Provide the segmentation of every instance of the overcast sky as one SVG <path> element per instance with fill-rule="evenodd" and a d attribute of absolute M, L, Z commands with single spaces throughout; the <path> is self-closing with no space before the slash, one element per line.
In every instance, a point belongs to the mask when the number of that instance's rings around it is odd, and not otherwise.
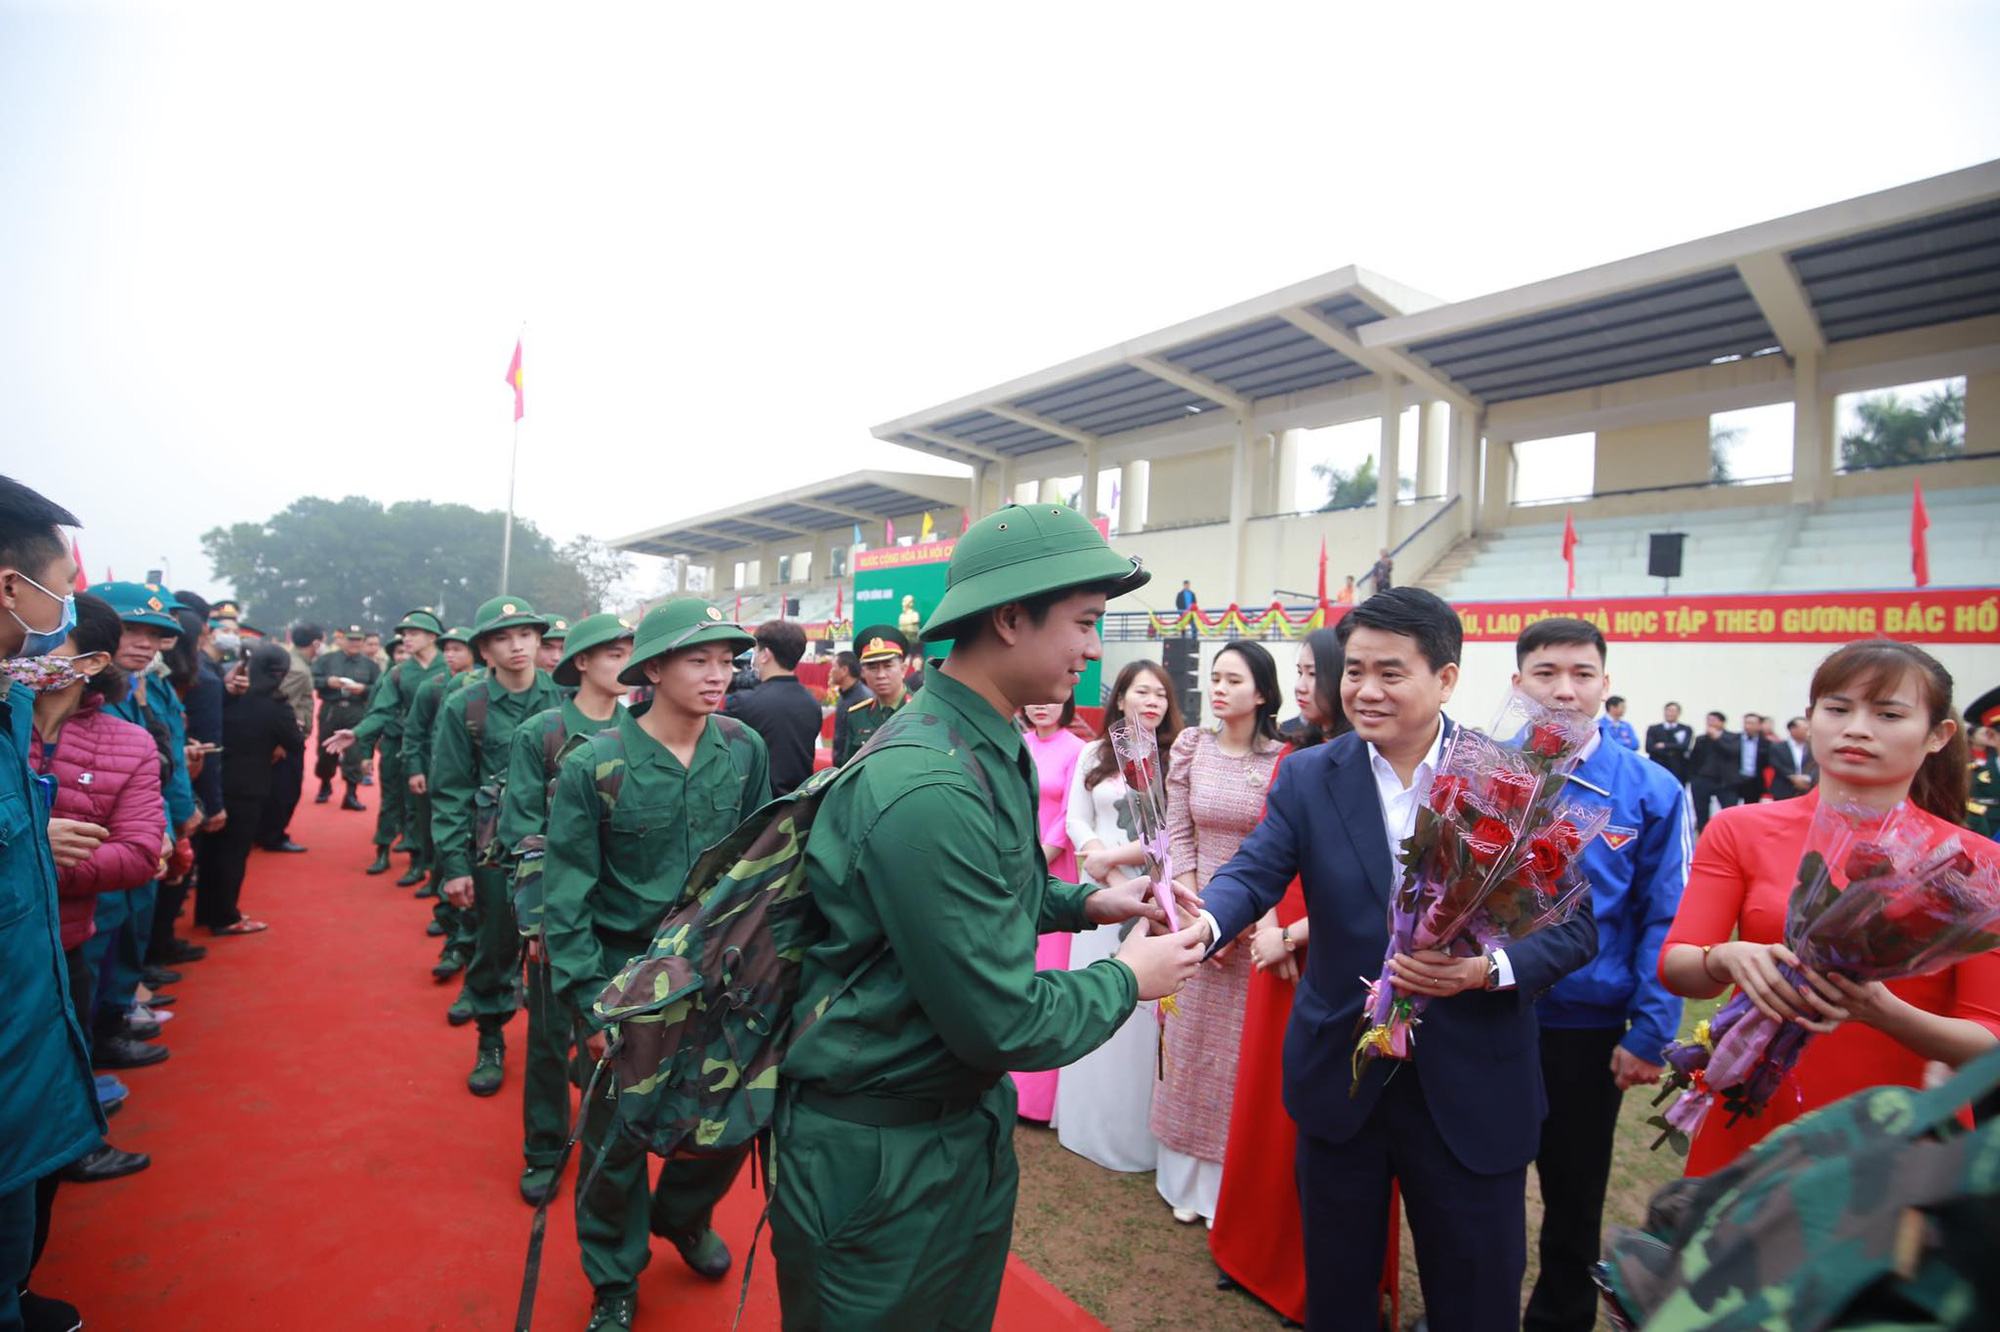
<path fill-rule="evenodd" d="M 525 324 L 528 392 L 518 509 L 554 535 L 611 536 L 866 465 L 923 469 L 920 456 L 870 440 L 868 426 L 1352 261 L 1444 298 L 1462 298 L 2000 157 L 2000 8 L 1989 4 L 1265 5 L 1082 4 L 665 6 L 21 4 L 0 5 L 0 450 L 6 469 L 78 511 L 88 570 L 131 576 L 167 557 L 175 584 L 216 591 L 197 539 L 211 525 L 268 516 L 302 493 L 504 504 L 512 404 L 503 371 Z"/>

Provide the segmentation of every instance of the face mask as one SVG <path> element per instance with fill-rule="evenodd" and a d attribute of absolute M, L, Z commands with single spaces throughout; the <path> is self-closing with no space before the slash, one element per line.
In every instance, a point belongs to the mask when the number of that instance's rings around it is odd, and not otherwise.
<path fill-rule="evenodd" d="M 70 594 L 57 598 L 55 594 L 24 574 L 17 571 L 17 576 L 51 598 L 59 600 L 62 606 L 57 627 L 48 631 L 35 630 L 10 609 L 9 613 L 27 634 L 18 656 L 23 657 L 42 657 L 64 644 L 77 622 L 74 594 Z"/>
<path fill-rule="evenodd" d="M 212 641 L 222 655 L 232 657 L 240 653 L 241 643 L 240 637 L 237 633 L 217 632 L 213 635 Z"/>
<path fill-rule="evenodd" d="M 79 668 L 75 657 L 59 655 L 39 655 L 8 658 L 0 662 L 0 670 L 15 683 L 35 693 L 59 692 L 86 681 L 90 676 Z"/>

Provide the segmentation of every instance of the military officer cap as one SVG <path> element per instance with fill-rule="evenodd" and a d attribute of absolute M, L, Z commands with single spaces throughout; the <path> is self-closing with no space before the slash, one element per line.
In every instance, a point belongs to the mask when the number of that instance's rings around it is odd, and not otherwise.
<path fill-rule="evenodd" d="M 544 641 L 565 641 L 572 630 L 570 623 L 566 618 L 557 616 L 548 616 L 547 626 L 541 635 Z"/>
<path fill-rule="evenodd" d="M 444 627 L 432 608 L 427 605 L 409 611 L 395 627 L 395 631 L 399 634 L 406 630 L 413 629 L 440 635 L 444 632 Z"/>
<path fill-rule="evenodd" d="M 726 619 L 718 608 L 698 598 L 686 597 L 672 600 L 652 610 L 641 621 L 635 635 L 634 650 L 628 666 L 619 678 L 622 684 L 640 686 L 648 683 L 642 668 L 645 662 L 679 650 L 720 642 L 726 642 L 739 651 L 754 645 L 754 636 L 739 625 Z"/>
<path fill-rule="evenodd" d="M 240 610 L 237 603 L 227 599 L 211 606 L 208 618 L 211 624 L 224 620 L 240 620 Z"/>
<path fill-rule="evenodd" d="M 601 613 L 584 618 L 566 633 L 564 652 L 551 674 L 558 685 L 573 686 L 580 682 L 580 673 L 573 659 L 591 649 L 634 636 L 634 628 L 626 619 L 610 613 Z"/>
<path fill-rule="evenodd" d="M 519 597 L 503 594 L 482 604 L 474 616 L 473 637 L 475 641 L 489 633 L 500 629 L 519 626 L 531 627 L 540 633 L 547 628 L 547 620 L 536 612 L 526 600 Z"/>
<path fill-rule="evenodd" d="M 1012 504 L 978 521 L 957 540 L 947 571 L 947 591 L 920 631 L 924 641 L 954 638 L 974 617 L 1009 603 L 1065 589 L 1102 586 L 1108 596 L 1122 595 L 1143 585 L 1151 578 L 1139 559 L 1114 553 L 1096 527 L 1075 510 L 1060 504 Z"/>
<path fill-rule="evenodd" d="M 466 626 L 453 626 L 441 634 L 439 638 L 440 645 L 450 642 L 455 642 L 466 646 L 470 646 L 472 636 L 471 629 Z"/>
<path fill-rule="evenodd" d="M 360 640 L 366 638 L 366 632 L 360 625 L 352 625 L 343 631 L 345 637 L 352 640 Z"/>
<path fill-rule="evenodd" d="M 158 584 L 118 581 L 91 585 L 90 592 L 109 603 L 124 623 L 151 627 L 177 635 L 182 632 L 182 626 L 172 613 L 183 606 L 168 590 Z"/>
<path fill-rule="evenodd" d="M 910 646 L 906 636 L 897 628 L 887 625 L 875 625 L 855 637 L 855 648 L 858 658 L 862 662 L 906 655 Z"/>

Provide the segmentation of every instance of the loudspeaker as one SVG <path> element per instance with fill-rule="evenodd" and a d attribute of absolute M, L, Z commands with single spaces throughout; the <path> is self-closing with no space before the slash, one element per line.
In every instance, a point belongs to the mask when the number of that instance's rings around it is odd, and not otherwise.
<path fill-rule="evenodd" d="M 1683 549 L 1685 533 L 1651 533 L 1650 538 L 1648 576 L 1666 579 L 1681 577 Z"/>
<path fill-rule="evenodd" d="M 1183 717 L 1187 724 L 1194 725 L 1200 720 L 1201 683 L 1200 639 L 1193 637 L 1178 637 L 1164 640 L 1163 665 L 1172 684 L 1172 689 L 1179 701 Z"/>

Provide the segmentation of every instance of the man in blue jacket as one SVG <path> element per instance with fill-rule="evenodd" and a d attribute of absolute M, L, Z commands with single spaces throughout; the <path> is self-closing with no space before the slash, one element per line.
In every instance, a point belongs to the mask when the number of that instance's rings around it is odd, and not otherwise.
<path fill-rule="evenodd" d="M 1310 1329 L 1375 1329 L 1392 1180 L 1402 1187 L 1430 1325 L 1455 1332 L 1516 1329 L 1526 1260 L 1524 1206 L 1526 1168 L 1539 1146 L 1546 1105 L 1538 1060 L 1534 999 L 1598 952 L 1591 910 L 1506 948 L 1463 959 L 1429 949 L 1391 960 L 1395 987 L 1430 999 L 1410 1060 L 1371 1060 L 1356 1087 L 1351 1060 L 1368 977 L 1379 974 L 1388 942 L 1388 902 L 1400 871 L 1392 852 L 1410 834 L 1454 725 L 1441 712 L 1457 681 L 1463 629 L 1451 607 L 1421 588 L 1399 587 L 1373 595 L 1345 616 L 1336 630 L 1343 654 L 1341 703 L 1355 730 L 1286 759 L 1269 794 L 1263 820 L 1202 892 L 1212 944 L 1230 942 L 1278 903 L 1295 876 L 1305 893 L 1311 938 L 1285 1038 L 1283 1103 L 1298 1127 L 1297 1172 L 1304 1232 Z"/>
<path fill-rule="evenodd" d="M 1589 1271 L 1598 1258 L 1603 1208 L 1620 1105 L 1626 1088 L 1660 1081 L 1662 1048 L 1678 1034 L 1682 1004 L 1660 981 L 1656 964 L 1686 882 L 1693 841 L 1691 810 L 1677 778 L 1600 727 L 1570 778 L 1568 796 L 1610 809 L 1609 824 L 1581 853 L 1581 867 L 1590 884 L 1599 944 L 1595 959 L 1557 982 L 1535 1005 L 1540 1024 L 1540 1061 L 1550 1106 L 1536 1162 L 1544 1203 L 1539 1274 L 1523 1320 L 1529 1332 L 1587 1332 L 1596 1322 L 1597 1295 Z M 1551 618 L 1531 625 L 1517 640 L 1516 687 L 1545 706 L 1592 716 L 1609 690 L 1605 641 L 1599 629 L 1582 619 Z"/>
<path fill-rule="evenodd" d="M 28 766 L 34 695 L 0 670 L 0 975 L 6 982 L 5 1008 L 0 1014 L 0 1328 L 22 1327 L 24 1301 L 41 1318 L 65 1315 L 76 1326 L 75 1308 L 25 1294 L 24 1286 L 46 1228 L 56 1172 L 97 1146 L 104 1131 L 84 1039 L 73 1008 L 60 938 L 55 871 L 58 853 L 66 865 L 84 858 L 106 830 L 65 820 L 52 831 L 48 799 Z M 75 517 L 24 485 L 0 476 L 0 658 L 37 657 L 61 647 L 76 619 L 72 588 L 77 571 L 57 525 L 77 526 Z M 60 847 L 51 847 L 51 831 L 60 832 Z"/>

